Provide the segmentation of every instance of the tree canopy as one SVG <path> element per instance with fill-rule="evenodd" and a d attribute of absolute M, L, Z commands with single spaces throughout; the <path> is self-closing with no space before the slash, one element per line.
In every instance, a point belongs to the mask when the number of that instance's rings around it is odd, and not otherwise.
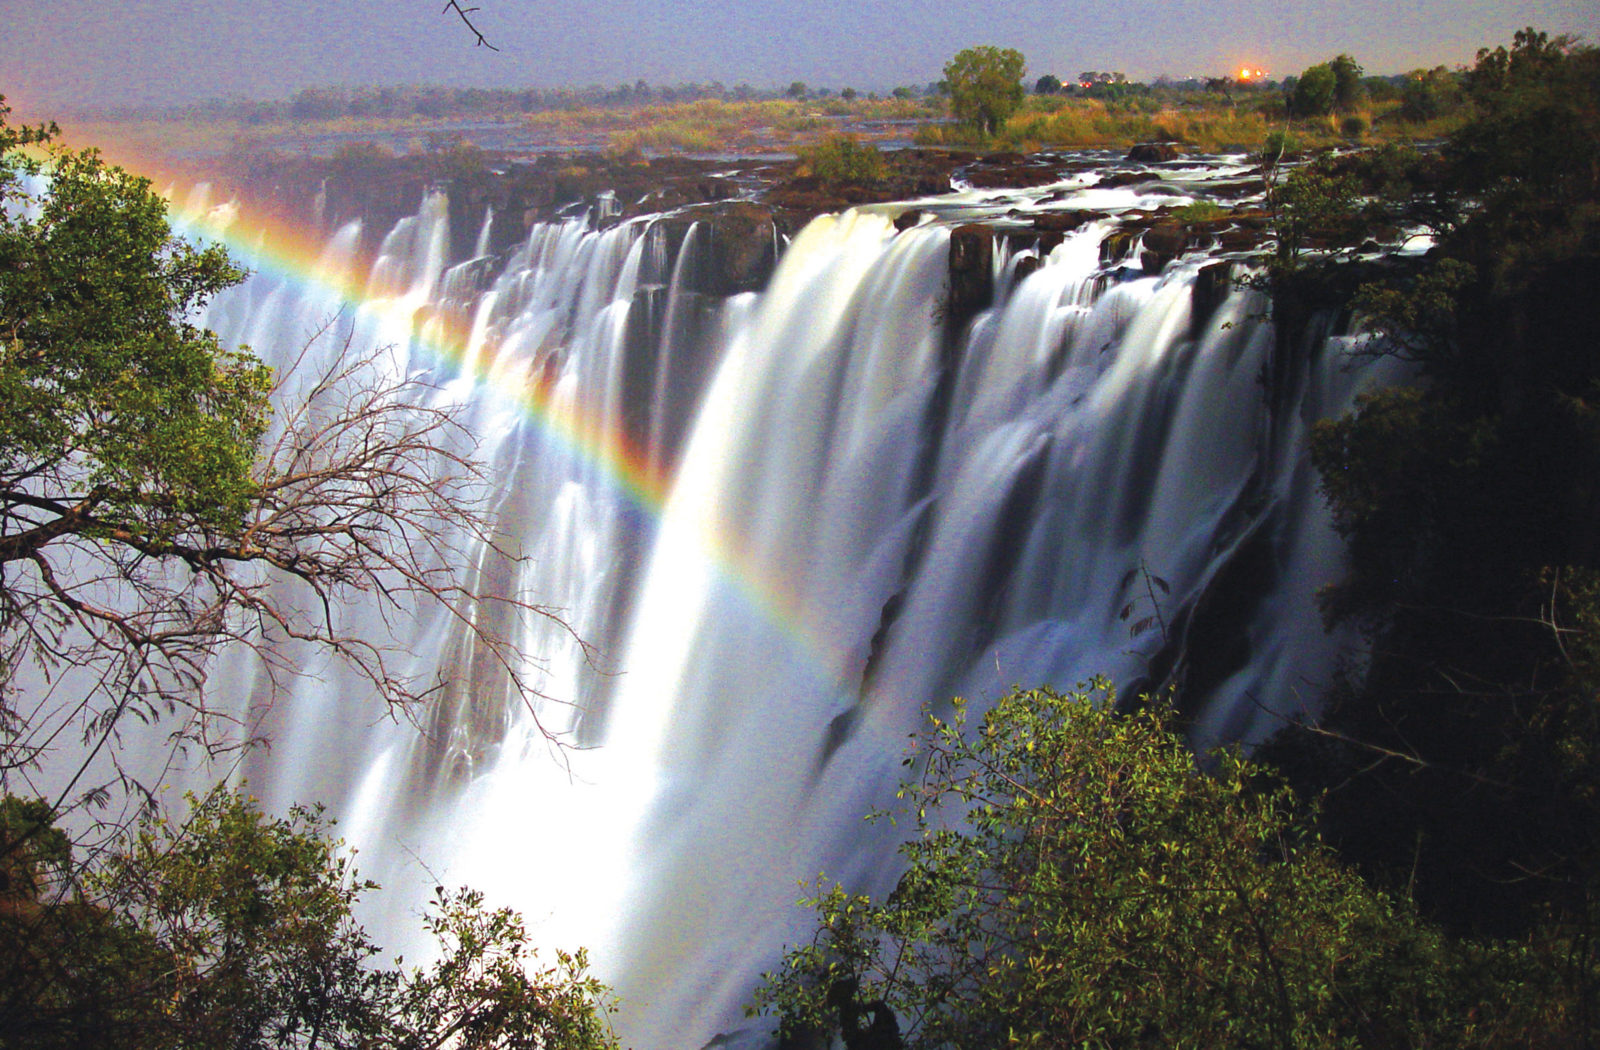
<path fill-rule="evenodd" d="M 1016 49 L 980 46 L 961 50 L 947 62 L 943 71 L 950 95 L 952 111 L 956 118 L 983 135 L 993 134 L 1021 105 L 1025 95 L 1022 80 L 1026 73 L 1026 59 Z"/>
<path fill-rule="evenodd" d="M 819 922 L 813 940 L 791 951 L 758 997 L 758 1008 L 777 1014 L 787 1035 L 842 1029 L 865 1045 L 977 1049 L 999 1046 L 1200 1047 L 1418 1046 L 1437 1033 L 1458 1032 L 1485 1045 L 1521 1030 L 1529 1002 L 1498 1003 L 1475 983 L 1486 974 L 1539 972 L 1517 949 L 1451 947 L 1401 901 L 1374 890 L 1318 841 L 1293 795 L 1267 769 L 1226 751 L 1202 770 L 1160 706 L 1148 702 L 1122 715 L 1110 685 L 1098 681 L 1068 696 L 1044 690 L 1008 694 L 975 726 L 934 719 L 909 765 L 917 772 L 900 793 L 911 835 L 903 848 L 906 872 L 882 900 L 825 883 L 811 902 Z M 862 1036 L 865 1013 L 880 1041 Z"/>
<path fill-rule="evenodd" d="M 199 801 L 176 822 L 149 819 L 89 868 L 72 864 L 70 843 L 49 824 L 48 807 L 14 798 L 0 799 L 0 853 L 10 870 L 31 873 L 0 886 L 0 1049 L 33 1050 L 90 1046 L 144 1050 L 428 1049 L 448 1046 L 471 1050 L 601 1050 L 616 1046 L 604 1019 L 611 1006 L 604 988 L 588 974 L 585 955 L 557 953 L 553 963 L 540 963 L 516 914 L 486 907 L 479 893 L 438 891 L 424 923 L 438 954 L 426 967 L 385 966 L 378 947 L 354 919 L 354 907 L 376 885 L 361 879 L 317 808 L 269 818 L 239 794 L 220 792 Z"/>

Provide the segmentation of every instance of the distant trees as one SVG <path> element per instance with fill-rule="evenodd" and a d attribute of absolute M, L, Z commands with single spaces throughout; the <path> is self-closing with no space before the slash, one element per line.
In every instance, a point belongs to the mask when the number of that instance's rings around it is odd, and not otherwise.
<path fill-rule="evenodd" d="M 1062 82 L 1053 74 L 1045 74 L 1036 81 L 1033 92 L 1038 95 L 1053 95 L 1061 93 L 1063 86 Z"/>
<path fill-rule="evenodd" d="M 1021 106 L 1025 94 L 1021 81 L 1026 72 L 1026 59 L 1016 49 L 981 46 L 961 50 L 947 62 L 943 70 L 951 101 L 952 113 L 981 137 L 991 135 Z"/>
<path fill-rule="evenodd" d="M 1334 109 L 1343 113 L 1349 113 L 1364 100 L 1366 92 L 1363 82 L 1363 69 L 1350 55 L 1342 53 L 1329 63 L 1334 76 L 1333 105 Z"/>

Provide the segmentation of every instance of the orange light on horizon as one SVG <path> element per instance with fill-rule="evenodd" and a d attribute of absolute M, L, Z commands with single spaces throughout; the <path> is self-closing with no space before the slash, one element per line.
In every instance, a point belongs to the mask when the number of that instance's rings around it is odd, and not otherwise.
<path fill-rule="evenodd" d="M 1242 82 L 1246 82 L 1264 79 L 1268 74 L 1267 70 L 1260 68 L 1254 68 L 1247 66 L 1242 66 L 1238 72 L 1237 79 Z"/>

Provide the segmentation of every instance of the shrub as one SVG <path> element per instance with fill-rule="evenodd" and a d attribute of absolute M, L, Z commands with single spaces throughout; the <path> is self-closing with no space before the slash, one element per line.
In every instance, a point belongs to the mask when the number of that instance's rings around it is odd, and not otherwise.
<path fill-rule="evenodd" d="M 1420 1045 L 1427 1030 L 1450 1031 L 1478 1002 L 1443 979 L 1453 966 L 1438 935 L 1419 923 L 1408 907 L 1370 888 L 1310 833 L 1291 794 L 1264 769 L 1229 751 L 1202 772 L 1159 706 L 1148 702 L 1131 714 L 1117 714 L 1113 688 L 1097 680 L 1069 696 L 1044 689 L 1005 696 L 975 729 L 966 725 L 963 705 L 949 724 L 936 718 L 909 765 L 919 772 L 900 792 L 913 835 L 902 849 L 908 870 L 881 901 L 826 884 L 812 901 L 820 923 L 812 941 L 792 951 L 758 996 L 756 1008 L 776 1012 L 789 1035 L 839 1026 L 850 1035 L 869 1011 L 875 1032 L 890 1028 L 889 1012 L 907 1021 L 906 1047 L 956 1049 L 1004 1046 L 1140 1047 Z"/>
<path fill-rule="evenodd" d="M 829 136 L 799 151 L 803 168 L 812 175 L 826 182 L 845 183 L 877 183 L 887 175 L 887 166 L 880 151 L 873 144 L 860 142 L 855 136 L 841 134 Z"/>

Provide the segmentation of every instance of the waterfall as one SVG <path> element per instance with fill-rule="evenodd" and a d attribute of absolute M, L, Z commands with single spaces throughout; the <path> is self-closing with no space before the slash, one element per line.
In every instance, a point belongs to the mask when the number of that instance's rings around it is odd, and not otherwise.
<path fill-rule="evenodd" d="M 1102 258 L 1113 220 L 1090 221 L 1042 250 L 1020 238 L 995 252 L 993 304 L 968 322 L 952 316 L 948 284 L 952 227 L 1019 206 L 964 193 L 926 203 L 922 222 L 897 231 L 890 205 L 817 218 L 792 240 L 764 291 L 708 303 L 693 284 L 708 230 L 636 219 L 599 231 L 580 220 L 538 225 L 509 257 L 464 259 L 447 260 L 447 208 L 436 194 L 385 236 L 371 266 L 360 262 L 358 225 L 331 232 L 307 280 L 264 271 L 214 301 L 204 323 L 281 364 L 324 328 L 314 354 L 376 354 L 400 374 L 427 374 L 440 401 L 457 404 L 489 469 L 494 526 L 522 560 L 482 553 L 471 569 L 492 590 L 557 608 L 592 654 L 552 623 L 517 639 L 545 701 L 527 704 L 471 652 L 470 637 L 428 609 L 407 624 L 341 609 L 352 629 L 397 633 L 397 645 L 449 684 L 418 723 L 382 717 L 336 669 L 320 667 L 272 701 L 243 658 L 224 654 L 210 688 L 274 741 L 240 772 L 267 803 L 328 802 L 364 873 L 384 884 L 378 940 L 393 944 L 436 882 L 471 884 L 525 912 L 540 942 L 587 947 L 621 996 L 623 1044 L 649 1050 L 701 1047 L 720 1035 L 756 1043 L 768 1025 L 740 1018 L 755 977 L 807 930 L 796 883 L 825 873 L 870 891 L 893 885 L 896 830 L 861 817 L 891 802 L 908 736 L 960 694 L 980 706 L 1016 685 L 1069 687 L 1095 673 L 1132 686 L 1161 678 L 1187 642 L 1198 744 L 1261 738 L 1314 703 L 1348 640 L 1323 633 L 1314 593 L 1338 573 L 1341 555 L 1304 453 L 1310 424 L 1345 410 L 1374 373 L 1351 370 L 1336 338 L 1320 338 L 1284 359 L 1257 292 L 1233 289 L 1208 316 L 1194 304 L 1204 252 L 1179 257 L 1155 277 Z M 1050 206 L 1147 211 L 1153 199 L 1080 180 Z M 630 441 L 666 479 L 660 499 L 643 496 L 615 468 Z M 580 427 L 558 435 L 521 394 L 534 379 Z M 342 308 L 326 287 L 363 286 L 360 306 Z M 554 756 L 541 726 L 583 746 Z M 1045 208 L 1043 189 L 1020 207 Z"/>

